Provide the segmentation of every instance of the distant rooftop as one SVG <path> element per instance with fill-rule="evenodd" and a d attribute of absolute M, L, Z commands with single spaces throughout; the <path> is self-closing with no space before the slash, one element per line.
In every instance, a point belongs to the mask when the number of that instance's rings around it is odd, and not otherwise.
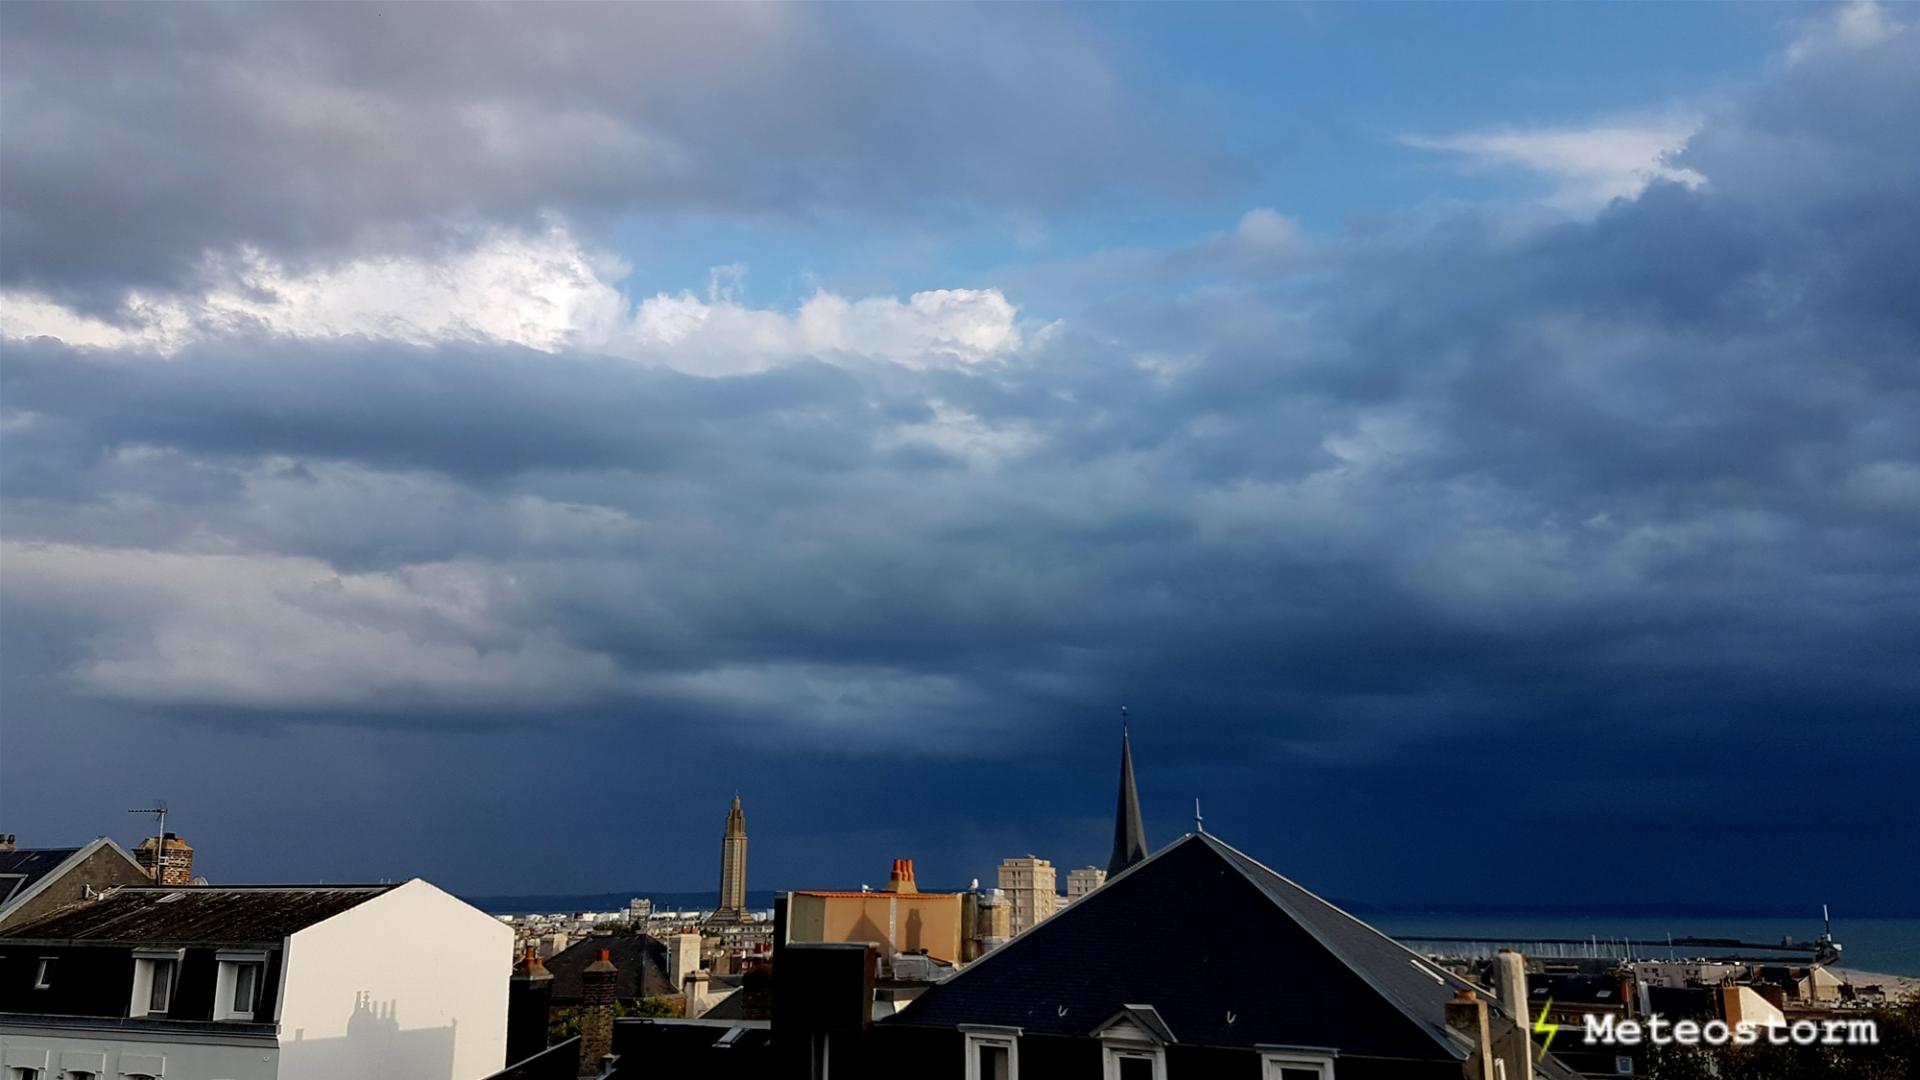
<path fill-rule="evenodd" d="M 34 921 L 8 929 L 8 939 L 110 943 L 186 943 L 253 944 L 279 941 L 298 931 L 391 890 L 395 885 L 122 887 L 100 899 L 70 904 Z"/>
<path fill-rule="evenodd" d="M 80 851 L 79 847 L 12 849 L 0 850 L 0 905 L 4 905 L 30 888 L 40 879 Z"/>

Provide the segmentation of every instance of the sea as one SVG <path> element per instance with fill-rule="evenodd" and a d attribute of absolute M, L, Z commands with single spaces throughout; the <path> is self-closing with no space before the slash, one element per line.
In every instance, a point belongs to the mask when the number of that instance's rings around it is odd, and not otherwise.
<path fill-rule="evenodd" d="M 1813 942 L 1823 930 L 1819 918 L 1715 914 L 1602 914 L 1575 916 L 1562 913 L 1464 914 L 1355 909 L 1361 918 L 1390 936 L 1463 938 L 1490 942 L 1547 939 L 1631 939 L 1657 942 L 1672 937 L 1730 938 L 1749 943 Z M 1920 918 L 1835 918 L 1832 934 L 1844 949 L 1838 966 L 1855 970 L 1920 978 Z M 714 892 L 633 892 L 540 896 L 468 897 L 469 902 L 494 915 L 563 914 L 625 910 L 629 897 L 649 897 L 657 910 L 696 910 L 712 908 Z M 775 893 L 770 890 L 749 890 L 747 904 L 754 909 L 771 909 Z M 1663 959 L 1666 950 L 1655 948 L 1640 951 L 1648 959 Z"/>

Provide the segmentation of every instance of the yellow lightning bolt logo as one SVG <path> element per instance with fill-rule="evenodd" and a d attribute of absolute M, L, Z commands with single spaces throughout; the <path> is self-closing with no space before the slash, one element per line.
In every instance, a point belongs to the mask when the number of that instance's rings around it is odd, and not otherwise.
<path fill-rule="evenodd" d="M 1545 1034 L 1546 1038 L 1541 1047 L 1538 1060 L 1543 1060 L 1547 1053 L 1556 1034 L 1560 1027 L 1558 1023 L 1548 1023 L 1547 1018 L 1551 1005 L 1550 997 L 1543 1006 L 1538 1017 L 1535 1021 L 1532 1029 L 1535 1034 Z"/>

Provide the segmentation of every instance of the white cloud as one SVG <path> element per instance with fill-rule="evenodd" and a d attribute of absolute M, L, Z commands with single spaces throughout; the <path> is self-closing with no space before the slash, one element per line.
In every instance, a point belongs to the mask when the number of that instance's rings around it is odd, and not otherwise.
<path fill-rule="evenodd" d="M 870 359 L 921 368 L 996 362 L 1023 347 L 1015 306 L 997 289 L 947 289 L 916 292 L 903 301 L 892 297 L 851 298 L 820 290 L 792 312 L 750 307 L 738 299 L 746 267 L 736 264 L 713 268 L 706 295 L 660 293 L 629 307 L 615 284 L 629 268 L 585 248 L 557 225 L 538 235 L 492 231 L 471 248 L 436 261 L 409 257 L 362 259 L 300 273 L 251 252 L 207 266 L 218 284 L 199 297 L 133 295 L 122 320 L 111 322 L 72 311 L 44 297 L 26 293 L 0 293 L 0 336 L 18 339 L 48 336 L 79 346 L 150 349 L 169 355 L 195 342 L 247 330 L 301 339 L 365 337 L 419 344 L 474 342 L 513 344 L 550 352 L 571 348 L 618 354 L 706 376 L 756 371 L 805 357 Z"/>
<path fill-rule="evenodd" d="M 1808 23 L 1788 48 L 1787 56 L 1789 63 L 1798 63 L 1812 56 L 1827 52 L 1848 52 L 1868 48 L 1892 36 L 1901 29 L 1900 25 L 1889 19 L 1882 8 L 1871 0 L 1853 0 L 1828 17 L 1824 15 Z"/>
<path fill-rule="evenodd" d="M 978 467 L 992 468 L 1044 445 L 1045 436 L 1032 425 L 1025 423 L 993 423 L 943 400 L 933 399 L 928 402 L 933 417 L 926 422 L 896 426 L 884 433 L 880 440 L 882 448 L 891 449 L 919 444 L 934 447 Z"/>
<path fill-rule="evenodd" d="M 1699 125 L 1696 119 L 1671 119 L 1657 122 L 1600 124 L 1580 127 L 1530 129 L 1500 129 L 1443 136 L 1407 136 L 1401 141 L 1416 148 L 1466 155 L 1474 165 L 1484 168 L 1517 168 L 1540 174 L 1555 185 L 1548 203 L 1567 209 L 1578 210 L 1599 207 L 1617 198 L 1631 198 L 1657 179 L 1695 187 L 1707 182 L 1705 177 L 1693 170 L 1668 164 L 1668 156 L 1682 147 Z"/>
<path fill-rule="evenodd" d="M 511 343 L 549 351 L 612 334 L 623 316 L 623 298 L 602 276 L 624 274 L 624 267 L 590 256 L 565 230 L 556 226 L 536 235 L 492 230 L 471 247 L 437 262 L 417 257 L 368 258 L 300 273 L 255 252 L 243 252 L 205 267 L 216 284 L 201 296 L 131 296 L 123 321 L 115 324 L 73 312 L 40 296 L 15 293 L 0 294 L 0 333 L 15 338 L 50 336 L 75 345 L 115 348 L 150 348 L 169 355 L 194 342 L 252 328 L 303 340 L 363 336 L 423 344 L 465 341 Z"/>
<path fill-rule="evenodd" d="M 1269 208 L 1256 208 L 1246 212 L 1239 221 L 1234 234 L 1235 240 L 1242 248 L 1261 253 L 1276 253 L 1289 251 L 1301 243 L 1301 233 L 1296 221 Z"/>

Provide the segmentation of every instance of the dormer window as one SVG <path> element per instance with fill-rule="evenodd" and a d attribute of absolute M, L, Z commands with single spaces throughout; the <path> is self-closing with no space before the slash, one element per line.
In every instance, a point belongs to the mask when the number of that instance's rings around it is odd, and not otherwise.
<path fill-rule="evenodd" d="M 135 974 L 129 1015 L 133 1017 L 165 1017 L 170 1010 L 178 972 L 180 957 L 179 951 L 141 951 L 135 953 Z"/>
<path fill-rule="evenodd" d="M 1102 1042 L 1103 1080 L 1167 1080 L 1166 1046 L 1178 1040 L 1152 1005 L 1130 1004 L 1094 1028 L 1092 1034 Z"/>
<path fill-rule="evenodd" d="M 1166 1080 L 1164 1052 L 1159 1047 L 1147 1048 L 1127 1047 L 1107 1044 L 1104 1050 L 1106 1069 L 1106 1080 Z"/>
<path fill-rule="evenodd" d="M 232 1021 L 251 1021 L 255 1019 L 261 992 L 266 955 L 262 952 L 236 952 L 223 950 L 217 955 L 219 963 L 216 986 L 216 1009 L 214 1019 Z"/>
<path fill-rule="evenodd" d="M 1262 1080 L 1334 1080 L 1334 1063 L 1332 1051 L 1307 1051 L 1292 1049 L 1263 1051 L 1262 1058 L 1263 1065 Z"/>
<path fill-rule="evenodd" d="M 960 1030 L 964 1033 L 966 1058 L 965 1080 L 1018 1080 L 1018 1045 L 1019 1029 L 997 1027 L 962 1025 Z"/>

